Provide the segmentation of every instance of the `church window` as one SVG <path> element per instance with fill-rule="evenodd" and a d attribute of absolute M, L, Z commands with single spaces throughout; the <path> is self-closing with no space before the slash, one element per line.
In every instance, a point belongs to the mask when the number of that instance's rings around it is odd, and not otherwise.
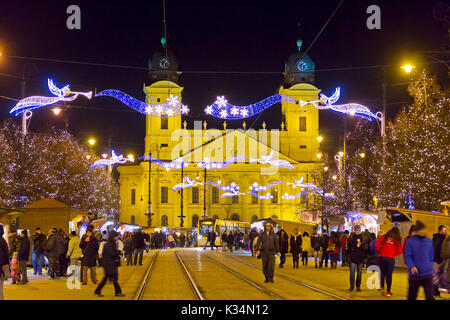
<path fill-rule="evenodd" d="M 192 203 L 194 204 L 199 203 L 199 187 L 193 187 L 192 190 Z"/>
<path fill-rule="evenodd" d="M 306 126 L 306 117 L 299 117 L 299 131 L 307 131 Z"/>
<path fill-rule="evenodd" d="M 168 117 L 162 117 L 160 118 L 161 120 L 161 129 L 163 130 L 167 130 L 168 128 Z"/>
<path fill-rule="evenodd" d="M 300 145 L 299 148 L 302 149 L 307 149 L 307 146 L 305 145 Z"/>
<path fill-rule="evenodd" d="M 168 203 L 168 187 L 161 187 L 161 203 Z"/>
<path fill-rule="evenodd" d="M 271 203 L 278 203 L 278 191 L 275 189 L 271 189 L 271 194 L 273 198 L 271 199 Z"/>
<path fill-rule="evenodd" d="M 216 203 L 215 204 L 219 203 L 219 189 L 215 187 L 213 187 L 212 190 L 212 203 Z"/>
<path fill-rule="evenodd" d="M 131 189 L 131 205 L 135 205 L 136 203 L 136 189 Z"/>

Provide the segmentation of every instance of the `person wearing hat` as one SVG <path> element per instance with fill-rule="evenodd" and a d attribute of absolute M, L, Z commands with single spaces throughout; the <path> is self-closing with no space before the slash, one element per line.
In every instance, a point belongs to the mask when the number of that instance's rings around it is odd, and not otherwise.
<path fill-rule="evenodd" d="M 434 270 L 434 249 L 432 240 L 426 236 L 427 234 L 426 226 L 421 221 L 417 221 L 415 225 L 416 225 L 415 235 L 406 242 L 404 250 L 404 256 L 406 264 L 408 267 L 409 281 L 408 300 L 416 300 L 419 288 L 422 286 L 425 292 L 426 300 L 434 300 L 433 280 Z"/>
<path fill-rule="evenodd" d="M 274 254 L 278 254 L 279 250 L 279 244 L 277 236 L 273 230 L 273 226 L 270 222 L 265 224 L 265 229 L 258 237 L 256 247 L 257 251 L 257 255 L 262 257 L 263 273 L 265 277 L 265 283 L 269 282 L 273 283 L 275 260 Z"/>
<path fill-rule="evenodd" d="M 18 253 L 19 269 L 21 280 L 18 284 L 24 285 L 25 284 L 29 282 L 27 276 L 27 266 L 30 255 L 30 242 L 28 238 L 28 235 L 27 230 L 22 230 L 20 234 L 20 239 Z"/>
<path fill-rule="evenodd" d="M 118 282 L 118 267 L 120 264 L 120 252 L 117 248 L 116 242 L 119 238 L 119 234 L 115 231 L 108 232 L 108 239 L 103 248 L 102 259 L 102 266 L 104 270 L 104 276 L 102 280 L 98 285 L 94 293 L 96 296 L 103 297 L 101 291 L 108 279 L 113 283 L 115 290 L 115 296 L 122 297 L 126 296 L 122 292 L 120 286 Z"/>
<path fill-rule="evenodd" d="M 8 278 L 10 274 L 9 259 L 9 252 L 8 245 L 6 241 L 3 237 L 4 231 L 3 225 L 0 224 L 0 300 L 4 300 L 3 291 L 3 285 L 4 281 Z"/>

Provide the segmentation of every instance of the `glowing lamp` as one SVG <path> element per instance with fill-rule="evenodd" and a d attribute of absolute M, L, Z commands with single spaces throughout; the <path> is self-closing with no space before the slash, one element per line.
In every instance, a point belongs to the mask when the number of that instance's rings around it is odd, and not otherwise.
<path fill-rule="evenodd" d="M 336 180 L 337 178 L 336 174 L 335 176 L 334 174 L 332 177 L 333 180 Z"/>
<path fill-rule="evenodd" d="M 92 138 L 88 140 L 88 142 L 92 147 L 96 142 L 96 140 Z"/>
<path fill-rule="evenodd" d="M 102 156 L 105 160 L 106 159 L 108 155 L 105 153 L 103 153 Z"/>
<path fill-rule="evenodd" d="M 323 154 L 319 153 L 315 155 L 318 157 L 316 158 L 321 159 L 322 155 Z"/>
<path fill-rule="evenodd" d="M 326 165 L 324 168 L 324 171 L 328 171 L 328 167 Z"/>
<path fill-rule="evenodd" d="M 319 143 L 323 141 L 324 138 L 321 136 L 319 136 L 316 138 Z"/>
<path fill-rule="evenodd" d="M 343 157 L 344 153 L 341 151 L 337 154 L 341 157 Z"/>
<path fill-rule="evenodd" d="M 361 153 L 359 153 L 359 155 L 361 158 L 365 158 L 365 153 L 363 152 Z"/>
<path fill-rule="evenodd" d="M 132 154 L 128 154 L 127 157 L 128 160 L 132 162 L 134 162 L 135 158 L 134 160 L 134 155 Z"/>
<path fill-rule="evenodd" d="M 410 73 L 412 70 L 413 68 L 414 70 L 415 66 L 407 64 L 408 65 L 404 65 L 401 67 L 405 72 Z"/>
<path fill-rule="evenodd" d="M 56 107 L 52 109 L 52 111 L 55 115 L 59 115 L 62 111 L 62 109 L 58 107 Z"/>

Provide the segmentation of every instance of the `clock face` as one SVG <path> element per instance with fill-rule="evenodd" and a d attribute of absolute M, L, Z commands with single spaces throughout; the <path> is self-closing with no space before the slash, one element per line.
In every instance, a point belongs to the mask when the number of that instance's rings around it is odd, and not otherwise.
<path fill-rule="evenodd" d="M 164 69 L 167 69 L 169 67 L 170 63 L 169 59 L 165 58 L 167 57 L 162 57 L 160 60 L 160 67 Z"/>
<path fill-rule="evenodd" d="M 308 66 L 306 62 L 302 60 L 299 60 L 297 63 L 297 69 L 300 71 L 306 71 L 308 68 Z"/>

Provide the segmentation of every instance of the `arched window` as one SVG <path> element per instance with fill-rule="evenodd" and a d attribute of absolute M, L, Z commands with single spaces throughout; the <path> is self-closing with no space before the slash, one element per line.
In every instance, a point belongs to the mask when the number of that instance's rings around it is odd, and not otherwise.
<path fill-rule="evenodd" d="M 162 217 L 161 215 L 161 226 L 163 227 L 167 227 L 168 225 L 168 219 L 167 215 L 163 215 Z"/>
<path fill-rule="evenodd" d="M 238 214 L 234 214 L 231 216 L 231 220 L 235 221 L 239 221 L 239 215 Z"/>
<path fill-rule="evenodd" d="M 197 215 L 193 215 L 192 218 L 192 228 L 194 228 L 198 226 L 199 216 Z"/>
<path fill-rule="evenodd" d="M 213 217 L 212 218 L 216 220 L 220 218 L 219 217 L 218 215 L 213 215 Z"/>
<path fill-rule="evenodd" d="M 258 216 L 257 215 L 253 215 L 251 219 L 252 222 L 254 222 L 258 221 Z"/>

